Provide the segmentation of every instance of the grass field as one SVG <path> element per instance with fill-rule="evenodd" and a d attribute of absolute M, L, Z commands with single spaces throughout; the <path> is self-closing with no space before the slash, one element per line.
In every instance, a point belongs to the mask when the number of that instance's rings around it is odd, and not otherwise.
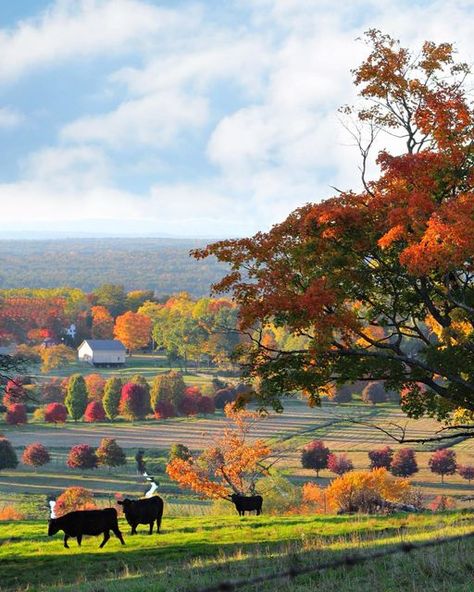
<path fill-rule="evenodd" d="M 166 509 L 162 535 L 146 535 L 143 527 L 136 537 L 127 536 L 128 527 L 120 520 L 127 544 L 123 548 L 114 537 L 102 550 L 98 549 L 100 539 L 86 538 L 81 549 L 71 540 L 71 549 L 63 549 L 61 535 L 47 538 L 45 521 L 27 521 L 0 525 L 0 588 L 3 592 L 18 591 L 139 592 L 174 592 L 192 590 L 231 579 L 237 579 L 315 565 L 348 554 L 357 555 L 392 547 L 402 542 L 417 542 L 474 531 L 474 516 L 472 512 L 383 517 L 346 516 L 226 517 L 198 517 L 186 518 L 166 517 Z M 474 556 L 474 542 L 470 539 L 428 550 L 413 551 L 410 555 L 397 555 L 353 567 L 328 570 L 316 576 L 301 576 L 290 582 L 282 580 L 255 587 L 240 586 L 239 590 L 279 590 L 306 591 L 318 589 L 328 592 L 351 592 L 358 590 L 385 592 L 467 592 L 473 590 Z"/>

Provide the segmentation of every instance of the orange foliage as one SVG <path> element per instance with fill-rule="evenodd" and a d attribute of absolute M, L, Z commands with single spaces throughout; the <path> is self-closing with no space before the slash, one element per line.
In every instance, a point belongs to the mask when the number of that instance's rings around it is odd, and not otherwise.
<path fill-rule="evenodd" d="M 123 343 L 127 349 L 131 351 L 146 347 L 149 343 L 151 338 L 152 320 L 147 316 L 129 311 L 117 318 L 115 323 L 114 332 L 115 337 Z"/>
<path fill-rule="evenodd" d="M 58 517 L 72 511 L 91 509 L 96 509 L 97 507 L 93 499 L 93 493 L 85 488 L 79 487 L 69 487 L 63 491 L 63 492 L 56 500 L 55 512 Z"/>
<path fill-rule="evenodd" d="M 91 307 L 92 321 L 92 337 L 95 339 L 113 339 L 114 323 L 113 318 L 108 309 L 104 306 L 99 305 Z"/>
<path fill-rule="evenodd" d="M 257 413 L 244 410 L 237 410 L 231 403 L 225 406 L 225 413 L 232 423 L 224 429 L 222 435 L 214 439 L 214 444 L 203 451 L 199 457 L 186 460 L 176 458 L 167 465 L 167 473 L 171 478 L 179 483 L 181 487 L 190 489 L 206 497 L 213 498 L 226 498 L 232 493 L 247 494 L 253 492 L 256 480 L 266 471 L 260 464 L 270 455 L 271 449 L 260 439 L 250 441 L 251 435 L 256 423 L 263 418 Z"/>
<path fill-rule="evenodd" d="M 18 510 L 12 505 L 8 505 L 0 509 L 0 521 L 11 521 L 24 520 L 26 516 Z"/>

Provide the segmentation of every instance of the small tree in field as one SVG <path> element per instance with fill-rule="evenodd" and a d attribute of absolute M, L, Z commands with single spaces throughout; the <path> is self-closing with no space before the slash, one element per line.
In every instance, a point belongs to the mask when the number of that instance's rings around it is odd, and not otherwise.
<path fill-rule="evenodd" d="M 166 419 L 171 418 L 176 416 L 176 410 L 174 406 L 171 402 L 167 401 L 158 401 L 155 406 L 154 414 L 156 419 Z"/>
<path fill-rule="evenodd" d="M 409 448 L 403 448 L 394 453 L 391 465 L 390 470 L 393 475 L 400 477 L 408 477 L 419 471 L 414 450 Z"/>
<path fill-rule="evenodd" d="M 56 499 L 55 512 L 58 517 L 72 511 L 95 509 L 96 507 L 93 498 L 93 493 L 85 488 L 79 487 L 71 487 L 64 490 L 62 494 Z"/>
<path fill-rule="evenodd" d="M 149 411 L 149 398 L 146 389 L 141 385 L 133 383 L 126 383 L 123 387 L 119 407 L 120 415 L 132 421 L 144 419 Z"/>
<path fill-rule="evenodd" d="M 181 443 L 175 443 L 171 445 L 168 457 L 168 462 L 171 463 L 175 459 L 180 459 L 186 461 L 190 460 L 192 458 L 192 454 L 189 448 Z"/>
<path fill-rule="evenodd" d="M 362 399 L 365 403 L 369 403 L 373 405 L 387 401 L 387 394 L 385 390 L 384 386 L 382 382 L 373 382 L 366 385 L 362 392 Z"/>
<path fill-rule="evenodd" d="M 32 466 L 36 468 L 44 465 L 50 462 L 51 458 L 47 448 L 40 443 L 36 442 L 38 443 L 33 443 L 27 446 L 24 451 L 22 457 L 22 462 L 26 465 Z"/>
<path fill-rule="evenodd" d="M 16 454 L 9 440 L 0 436 L 0 470 L 5 469 L 15 469 L 18 464 L 18 459 Z"/>
<path fill-rule="evenodd" d="M 329 399 L 334 402 L 339 403 L 346 403 L 352 401 L 352 394 L 355 386 L 348 384 L 350 385 L 335 386 L 329 394 Z"/>
<path fill-rule="evenodd" d="M 67 389 L 67 393 L 65 399 L 65 404 L 69 414 L 74 420 L 76 422 L 83 416 L 87 405 L 88 398 L 86 385 L 83 377 L 79 374 L 75 374 L 70 377 Z"/>
<path fill-rule="evenodd" d="M 368 456 L 370 461 L 370 469 L 383 468 L 390 470 L 394 452 L 393 449 L 388 446 L 379 449 L 373 450 L 368 452 Z"/>
<path fill-rule="evenodd" d="M 344 454 L 338 455 L 331 453 L 328 458 L 327 467 L 330 471 L 340 476 L 348 472 L 353 470 L 353 464 L 351 460 Z"/>
<path fill-rule="evenodd" d="M 230 495 L 234 493 L 244 495 L 255 493 L 256 483 L 260 477 L 269 471 L 261 464 L 271 455 L 271 450 L 263 440 L 259 439 L 251 441 L 251 437 L 257 423 L 262 418 L 257 413 L 248 411 L 241 411 L 234 409 L 232 405 L 228 405 L 224 410 L 231 423 L 226 426 L 220 435 L 214 438 L 213 443 L 198 456 L 185 459 L 176 457 L 168 463 L 166 470 L 170 478 L 178 482 L 181 487 L 190 489 L 201 495 L 215 499 L 219 498 L 228 499 Z"/>
<path fill-rule="evenodd" d="M 91 401 L 87 406 L 84 415 L 84 420 L 89 423 L 105 421 L 106 417 L 105 412 L 102 403 L 99 401 Z"/>
<path fill-rule="evenodd" d="M 104 410 L 108 418 L 113 421 L 119 414 L 119 406 L 122 389 L 122 383 L 121 379 L 117 377 L 114 377 L 107 380 L 104 389 L 104 393 L 102 401 L 104 408 Z"/>
<path fill-rule="evenodd" d="M 5 415 L 5 421 L 10 425 L 18 425 L 27 423 L 27 417 L 26 408 L 24 404 L 19 403 L 15 403 L 8 407 Z"/>
<path fill-rule="evenodd" d="M 463 465 L 459 465 L 458 468 L 458 472 L 461 477 L 467 480 L 468 480 L 469 484 L 470 484 L 472 479 L 474 479 L 474 466 Z"/>
<path fill-rule="evenodd" d="M 453 475 L 456 471 L 457 466 L 456 463 L 456 455 L 455 451 L 447 449 L 439 449 L 432 455 L 428 462 L 428 465 L 433 473 L 441 475 L 441 481 L 443 484 L 445 475 Z"/>
<path fill-rule="evenodd" d="M 103 438 L 100 443 L 99 447 L 96 452 L 99 464 L 111 467 L 117 467 L 126 464 L 126 457 L 124 451 L 117 443 L 115 439 L 107 438 Z"/>
<path fill-rule="evenodd" d="M 304 468 L 316 470 L 316 476 L 319 477 L 319 471 L 327 468 L 330 451 L 321 440 L 315 440 L 311 442 L 303 449 L 301 457 L 301 463 Z"/>
<path fill-rule="evenodd" d="M 45 407 L 44 412 L 44 420 L 49 423 L 65 423 L 67 418 L 67 409 L 63 404 L 59 403 L 50 403 Z"/>
<path fill-rule="evenodd" d="M 86 444 L 81 444 L 72 447 L 70 450 L 67 461 L 67 466 L 70 468 L 87 470 L 97 468 L 98 462 L 97 456 L 93 448 Z"/>
<path fill-rule="evenodd" d="M 84 379 L 86 386 L 89 401 L 90 400 L 100 401 L 102 398 L 104 389 L 106 382 L 104 378 L 98 373 L 94 373 L 86 376 Z"/>
<path fill-rule="evenodd" d="M 8 381 L 5 387 L 3 399 L 3 405 L 8 409 L 12 405 L 18 403 L 24 403 L 27 397 L 27 393 L 23 384 L 23 383 L 19 377 L 14 380 L 8 380 Z"/>

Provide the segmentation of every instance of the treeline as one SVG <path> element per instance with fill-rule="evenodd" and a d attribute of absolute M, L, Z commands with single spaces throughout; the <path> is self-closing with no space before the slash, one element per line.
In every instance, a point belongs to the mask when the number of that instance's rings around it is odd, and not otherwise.
<path fill-rule="evenodd" d="M 198 240 L 142 238 L 121 238 L 87 239 L 62 240 L 0 240 L 0 288 L 36 287 L 41 288 L 50 288 L 68 285 L 75 286 L 85 291 L 92 291 L 102 283 L 114 283 L 124 285 L 126 290 L 142 288 L 154 291 L 159 297 L 179 291 L 185 291 L 196 297 L 208 294 L 210 285 L 223 277 L 226 270 L 224 265 L 213 260 L 197 261 L 189 256 L 189 250 L 203 246 L 208 241 Z"/>

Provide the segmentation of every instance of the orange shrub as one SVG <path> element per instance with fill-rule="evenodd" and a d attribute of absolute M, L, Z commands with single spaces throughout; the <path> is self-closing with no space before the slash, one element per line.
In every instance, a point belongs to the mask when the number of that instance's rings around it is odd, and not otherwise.
<path fill-rule="evenodd" d="M 97 507 L 93 499 L 93 493 L 85 488 L 79 487 L 71 487 L 64 490 L 62 494 L 56 500 L 55 512 L 58 517 L 72 511 L 92 509 L 96 509 Z"/>
<path fill-rule="evenodd" d="M 2 508 L 0 508 L 0 521 L 13 521 L 26 519 L 25 518 L 24 514 L 19 511 L 13 506 L 5 506 Z"/>

